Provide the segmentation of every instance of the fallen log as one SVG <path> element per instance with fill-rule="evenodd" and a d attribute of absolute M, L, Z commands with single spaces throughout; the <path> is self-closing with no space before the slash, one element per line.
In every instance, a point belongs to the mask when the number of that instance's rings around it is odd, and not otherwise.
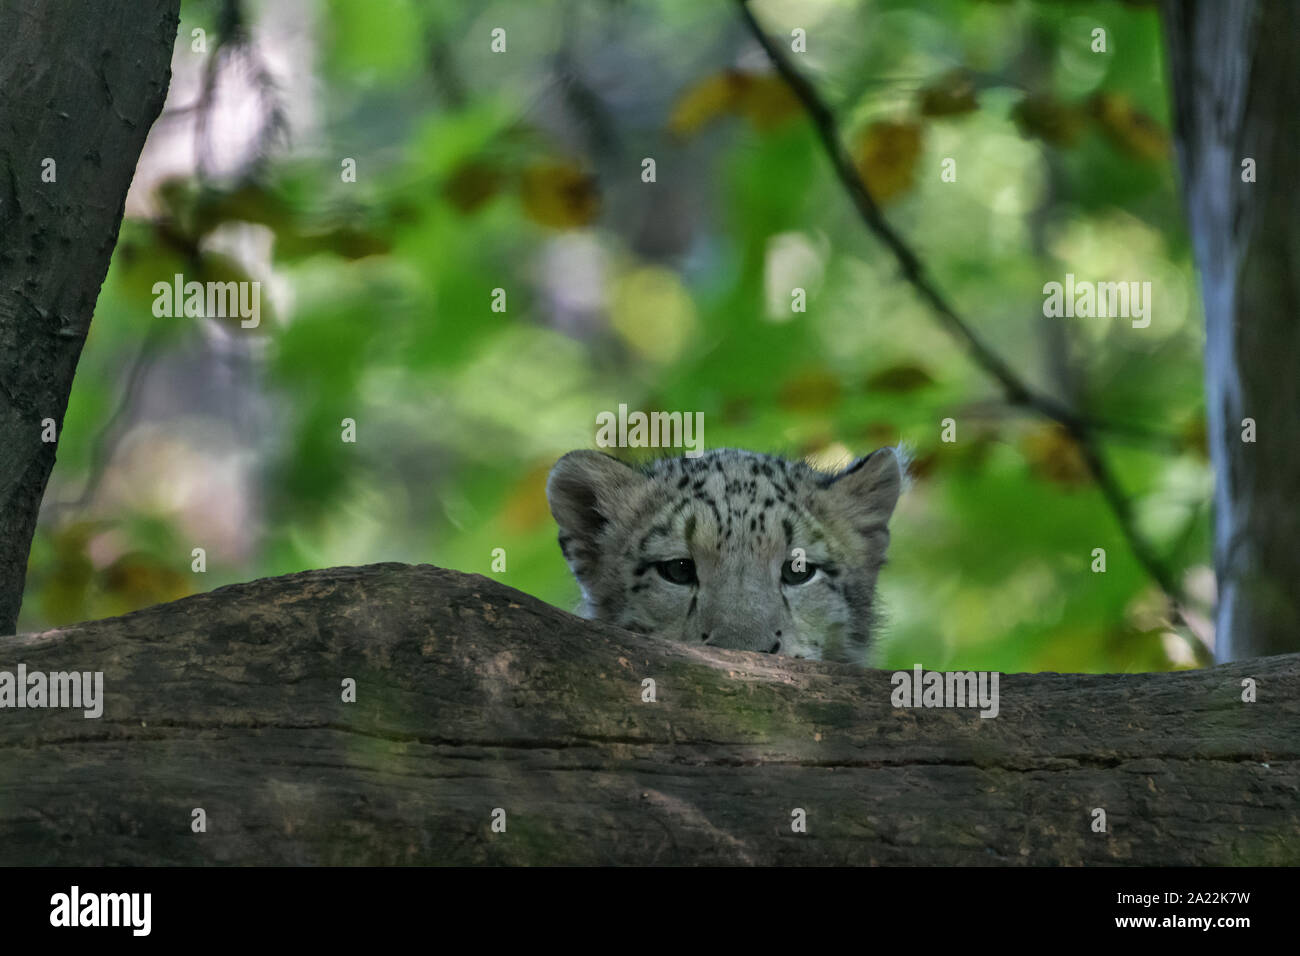
<path fill-rule="evenodd" d="M 983 719 L 976 709 L 894 707 L 890 672 L 664 642 L 578 618 L 487 578 L 424 566 L 382 565 L 314 571 L 231 586 L 122 617 L 0 639 L 0 670 L 104 672 L 103 716 L 88 720 L 79 709 L 0 708 L 0 865 L 195 864 L 1296 864 L 1300 856 L 1300 653 L 1194 671 L 1127 675 L 1002 675 L 998 716 Z M 1244 679 L 1256 682 L 1257 702 L 1243 702 Z M 355 702 L 344 702 L 346 680 L 355 680 Z"/>

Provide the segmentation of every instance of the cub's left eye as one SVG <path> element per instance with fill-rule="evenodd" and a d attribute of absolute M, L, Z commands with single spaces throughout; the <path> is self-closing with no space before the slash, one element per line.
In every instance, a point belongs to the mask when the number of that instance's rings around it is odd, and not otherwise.
<path fill-rule="evenodd" d="M 697 583 L 696 569 L 693 561 L 689 559 L 675 559 L 656 563 L 656 568 L 661 577 L 673 584 L 682 585 L 692 585 Z"/>
<path fill-rule="evenodd" d="M 787 562 L 782 565 L 781 577 L 784 584 L 794 586 L 806 584 L 815 576 L 818 566 L 811 564 L 805 564 L 804 569 L 800 571 L 793 570 L 792 562 Z"/>

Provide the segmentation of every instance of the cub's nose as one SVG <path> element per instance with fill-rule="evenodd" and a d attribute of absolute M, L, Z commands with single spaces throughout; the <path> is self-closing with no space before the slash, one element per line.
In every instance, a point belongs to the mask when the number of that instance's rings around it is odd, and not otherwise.
<path fill-rule="evenodd" d="M 710 646 L 724 648 L 757 651 L 764 653 L 779 654 L 784 644 L 778 638 L 770 644 L 752 636 L 728 633 L 724 631 L 702 632 L 703 644 Z"/>

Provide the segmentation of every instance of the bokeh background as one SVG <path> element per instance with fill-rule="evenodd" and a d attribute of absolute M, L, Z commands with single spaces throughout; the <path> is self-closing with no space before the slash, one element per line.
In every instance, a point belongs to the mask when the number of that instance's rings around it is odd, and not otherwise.
<path fill-rule="evenodd" d="M 1196 633 L 1170 625 L 1160 591 L 1134 558 L 1072 440 L 1037 414 L 1007 405 L 996 385 L 937 324 L 855 213 L 804 116 L 726 0 L 546 0 L 472 3 L 437 0 L 185 1 L 168 102 L 143 154 L 77 376 L 31 559 L 21 630 L 107 616 L 236 581 L 318 567 L 397 560 L 483 573 L 565 608 L 577 603 L 543 494 L 548 467 L 567 449 L 594 446 L 596 413 L 617 408 L 704 412 L 707 447 L 740 446 L 835 463 L 902 440 L 913 448 L 915 481 L 900 505 L 881 593 L 887 606 L 886 665 L 1129 672 L 1190 666 L 1211 603 L 1200 308 L 1173 175 L 1163 57 L 1156 11 L 1147 4 L 927 0 L 754 0 L 754 13 L 783 45 L 801 28 L 808 50 L 791 56 L 832 107 L 870 190 L 960 311 L 1029 383 L 1109 423 L 1104 447 L 1131 498 L 1136 524 L 1193 599 Z M 1042 286 L 1069 273 L 1093 281 L 1151 281 L 1154 321 L 1144 330 L 1123 319 L 1045 319 Z M 152 287 L 180 272 L 189 280 L 261 281 L 262 324 L 254 330 L 226 318 L 155 318 Z M 957 420 L 957 442 L 940 442 L 942 419 Z M 806 312 L 791 311 L 793 288 L 807 290 Z M 207 572 L 192 571 L 192 549 L 206 549 Z M 1106 573 L 1093 573 L 1093 548 L 1106 549 Z M 343 419 L 356 420 L 356 443 L 341 441 Z M 493 549 L 505 548 L 507 571 L 491 571 Z M 944 158 L 956 159 L 956 182 L 941 179 Z M 505 289 L 506 312 L 492 311 L 493 289 Z M 490 50 L 496 28 L 505 30 L 506 53 Z M 644 158 L 655 159 L 655 182 L 642 181 Z"/>

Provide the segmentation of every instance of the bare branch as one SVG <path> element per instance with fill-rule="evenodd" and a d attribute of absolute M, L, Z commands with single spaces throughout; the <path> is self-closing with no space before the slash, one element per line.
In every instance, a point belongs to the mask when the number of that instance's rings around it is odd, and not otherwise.
<path fill-rule="evenodd" d="M 811 83 L 794 66 L 783 50 L 767 36 L 744 0 L 736 0 L 741 18 L 808 114 L 836 173 L 863 221 L 893 255 L 904 278 L 933 311 L 940 324 L 962 344 L 972 359 L 999 383 L 1009 403 L 1027 407 L 1059 423 L 1079 445 L 1083 455 L 1134 556 L 1170 599 L 1172 613 L 1183 620 L 1179 607 L 1187 602 L 1172 572 L 1161 562 L 1153 547 L 1137 529 L 1130 503 L 1097 442 L 1095 425 L 1071 407 L 1031 387 L 965 321 L 929 277 L 919 256 L 885 218 L 866 188 L 840 138 L 838 124 L 832 112 Z M 1201 642 L 1184 636 L 1201 664 L 1210 663 L 1208 651 Z"/>

